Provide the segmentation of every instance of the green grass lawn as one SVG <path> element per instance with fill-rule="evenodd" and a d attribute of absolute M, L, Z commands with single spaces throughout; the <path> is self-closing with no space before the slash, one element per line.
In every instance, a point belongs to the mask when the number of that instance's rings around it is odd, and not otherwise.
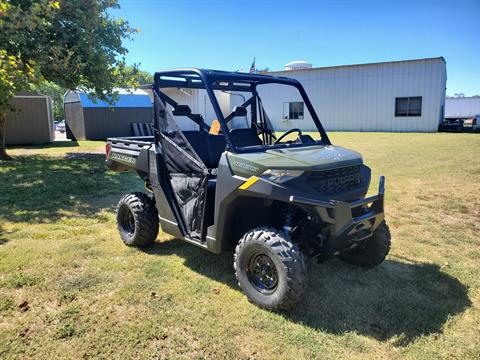
<path fill-rule="evenodd" d="M 41 359 L 64 358 L 106 358 L 110 359 L 149 358 L 328 358 L 447 358 L 472 359 L 480 355 L 480 134 L 458 134 L 330 133 L 333 143 L 360 151 L 373 171 L 372 191 L 376 191 L 377 177 L 382 174 L 386 176 L 386 217 L 392 233 L 392 249 L 387 261 L 377 268 L 367 271 L 333 260 L 324 264 L 310 264 L 310 286 L 304 302 L 290 314 L 279 314 L 261 310 L 248 302 L 234 281 L 232 254 L 216 255 L 162 235 L 152 248 L 143 251 L 124 246 L 117 233 L 114 216 L 114 205 L 125 192 L 142 190 L 143 184 L 132 174 L 119 174 L 105 170 L 102 142 L 58 143 L 54 146 L 10 149 L 14 161 L 0 164 L 0 358 L 30 358 Z"/>

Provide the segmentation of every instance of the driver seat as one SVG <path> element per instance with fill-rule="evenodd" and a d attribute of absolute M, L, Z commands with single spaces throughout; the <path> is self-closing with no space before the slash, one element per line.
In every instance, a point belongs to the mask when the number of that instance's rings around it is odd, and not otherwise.
<path fill-rule="evenodd" d="M 230 131 L 231 136 L 235 145 L 239 147 L 246 147 L 251 146 L 262 145 L 262 142 L 257 134 L 256 130 L 252 128 L 237 128 Z"/>

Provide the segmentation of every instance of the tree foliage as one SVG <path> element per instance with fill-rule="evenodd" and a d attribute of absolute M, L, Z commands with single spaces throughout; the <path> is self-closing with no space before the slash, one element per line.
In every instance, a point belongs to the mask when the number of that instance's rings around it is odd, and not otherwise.
<path fill-rule="evenodd" d="M 153 84 L 153 76 L 151 73 L 141 70 L 135 65 L 125 66 L 121 74 L 115 83 L 115 86 L 121 88 L 137 87 L 141 85 Z"/>
<path fill-rule="evenodd" d="M 54 116 L 55 120 L 61 120 L 64 118 L 63 101 L 63 97 L 67 89 L 60 86 L 54 83 L 46 81 L 41 82 L 37 83 L 31 85 L 31 90 L 35 92 L 43 94 L 49 96 L 53 101 L 53 108 Z"/>
<path fill-rule="evenodd" d="M 135 83 L 125 63 L 125 56 L 128 52 L 123 43 L 125 39 L 130 39 L 136 31 L 125 20 L 112 17 L 108 10 L 120 7 L 117 0 L 0 0 L 0 157 L 5 156 L 4 145 L 4 125 L 6 114 L 9 110 L 10 99 L 17 91 L 26 89 L 31 84 L 45 81 L 57 84 L 60 88 L 71 89 L 81 88 L 102 99 L 107 99 L 120 80 L 125 85 Z M 138 71 L 138 66 L 132 66 L 133 72 Z"/>

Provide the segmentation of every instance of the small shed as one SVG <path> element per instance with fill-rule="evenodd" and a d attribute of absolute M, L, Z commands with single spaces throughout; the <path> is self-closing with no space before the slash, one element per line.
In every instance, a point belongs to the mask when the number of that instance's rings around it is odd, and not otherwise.
<path fill-rule="evenodd" d="M 130 92 L 126 90 L 116 90 L 119 92 L 118 97 L 115 102 L 111 104 L 101 100 L 89 97 L 87 93 L 76 91 L 70 91 L 65 94 L 64 99 L 64 107 L 67 130 L 67 135 L 70 139 L 77 140 L 103 140 L 109 137 L 126 136 L 134 136 L 132 123 L 151 123 L 153 120 L 153 105 L 147 93 L 141 90 Z"/>
<path fill-rule="evenodd" d="M 11 99 L 14 110 L 8 114 L 6 122 L 5 135 L 5 139 L 6 145 L 26 145 L 50 143 L 54 140 L 53 105 L 52 99 L 46 95 L 35 93 L 19 93 Z"/>

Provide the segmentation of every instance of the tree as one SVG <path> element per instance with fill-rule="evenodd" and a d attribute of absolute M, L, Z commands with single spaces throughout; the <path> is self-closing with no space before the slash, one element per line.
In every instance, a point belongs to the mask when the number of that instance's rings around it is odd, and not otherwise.
<path fill-rule="evenodd" d="M 127 88 L 132 86 L 137 87 L 141 85 L 153 84 L 153 76 L 151 73 L 141 70 L 136 66 L 129 65 L 125 67 L 122 76 L 115 82 L 115 86 L 121 88 Z"/>
<path fill-rule="evenodd" d="M 53 101 L 53 111 L 55 120 L 61 120 L 64 118 L 63 101 L 63 97 L 67 89 L 60 86 L 54 83 L 46 81 L 43 81 L 38 83 L 31 85 L 31 90 L 49 96 Z"/>
<path fill-rule="evenodd" d="M 135 32 L 125 20 L 113 18 L 108 10 L 119 7 L 117 0 L 66 0 L 62 1 L 46 0 L 0 0 L 0 159 L 7 159 L 4 134 L 6 115 L 11 110 L 10 101 L 15 92 L 26 89 L 31 85 L 47 81 L 66 89 L 80 88 L 103 100 L 108 100 L 113 91 L 113 87 L 121 80 L 124 85 L 134 86 L 135 82 L 125 63 L 125 56 L 128 51 L 123 45 L 124 39 L 130 39 Z M 134 65 L 133 70 L 139 68 Z"/>
<path fill-rule="evenodd" d="M 9 55 L 4 49 L 0 49 L 0 160 L 9 158 L 5 150 L 5 125 L 7 112 L 15 110 L 11 107 L 10 99 L 13 97 L 16 90 L 24 88 L 28 85 L 29 81 L 34 78 L 34 70 L 28 63 L 24 64 L 19 57 L 13 55 Z"/>

